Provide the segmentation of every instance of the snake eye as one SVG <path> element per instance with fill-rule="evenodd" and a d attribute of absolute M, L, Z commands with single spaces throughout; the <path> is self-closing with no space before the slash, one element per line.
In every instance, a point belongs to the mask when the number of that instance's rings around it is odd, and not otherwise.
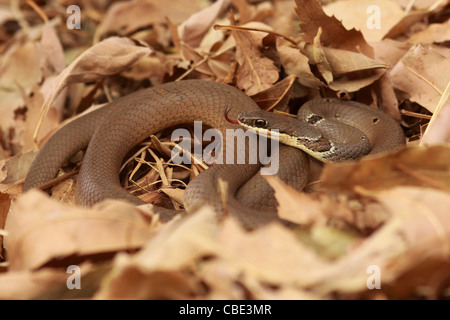
<path fill-rule="evenodd" d="M 267 121 L 263 119 L 257 119 L 253 120 L 253 125 L 256 127 L 265 127 L 267 125 Z"/>

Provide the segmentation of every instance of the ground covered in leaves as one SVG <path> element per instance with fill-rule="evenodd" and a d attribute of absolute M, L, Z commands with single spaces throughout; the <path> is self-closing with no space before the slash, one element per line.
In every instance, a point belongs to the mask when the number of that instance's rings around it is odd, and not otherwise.
<path fill-rule="evenodd" d="M 0 299 L 29 299 L 33 298 L 264 299 L 446 299 L 450 298 L 450 109 L 449 95 L 450 71 L 450 7 L 445 0 L 357 0 L 315 1 L 200 0 L 70 1 L 0 1 L 0 238 L 3 244 L 0 259 Z M 327 165 L 314 175 L 305 193 L 294 191 L 272 176 L 268 180 L 276 192 L 280 216 L 299 225 L 290 229 L 275 223 L 248 233 L 231 217 L 219 222 L 207 206 L 191 216 L 162 224 L 149 206 L 135 207 L 117 200 L 106 201 L 88 209 L 72 205 L 75 180 L 69 178 L 51 188 L 52 197 L 36 190 L 22 194 L 22 182 L 38 147 L 65 122 L 104 103 L 144 87 L 185 79 L 210 79 L 234 85 L 253 98 L 263 109 L 295 113 L 303 102 L 319 96 L 355 100 L 379 108 L 401 123 L 407 138 L 407 148 L 387 156 L 345 164 Z M 142 144 L 139 153 L 124 166 L 124 185 L 147 202 L 178 207 L 185 183 L 207 168 L 203 164 L 181 169 L 167 162 L 172 144 L 164 132 Z M 69 290 L 67 284 L 77 284 L 76 275 L 81 275 L 81 290 Z M 77 4 L 81 18 L 77 26 L 77 10 L 67 8 Z M 64 172 L 77 171 L 71 163 Z"/>

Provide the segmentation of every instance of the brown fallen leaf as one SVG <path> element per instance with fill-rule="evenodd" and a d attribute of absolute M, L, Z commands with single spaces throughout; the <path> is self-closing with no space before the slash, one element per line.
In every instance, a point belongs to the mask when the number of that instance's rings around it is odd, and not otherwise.
<path fill-rule="evenodd" d="M 101 39 L 105 36 L 117 35 L 122 35 L 127 36 L 141 29 L 156 25 L 165 23 L 165 17 L 169 17 L 176 24 L 181 23 L 191 15 L 200 9 L 198 1 L 188 0 L 181 5 L 174 2 L 168 2 L 163 5 L 157 0 L 135 0 L 127 2 L 120 2 L 112 4 L 103 19 L 101 26 L 97 31 L 96 39 Z"/>
<path fill-rule="evenodd" d="M 204 9 L 193 14 L 178 27 L 178 31 L 180 38 L 183 42 L 191 47 L 195 48 L 199 47 L 202 40 L 203 40 L 206 33 L 211 27 L 220 14 L 222 14 L 229 6 L 232 0 L 219 0 L 214 3 L 208 7 Z"/>
<path fill-rule="evenodd" d="M 322 202 L 304 193 L 298 191 L 286 185 L 276 176 L 265 176 L 265 178 L 275 192 L 275 196 L 278 203 L 278 207 L 277 209 L 279 217 L 297 224 L 304 225 L 324 225 L 327 221 Z"/>
<path fill-rule="evenodd" d="M 328 190 L 334 190 L 339 192 L 348 191 L 352 191 L 356 187 L 361 187 L 370 190 L 380 190 L 402 185 L 433 187 L 445 190 L 450 190 L 450 174 L 449 170 L 450 158 L 450 148 L 446 146 L 433 146 L 431 147 L 409 147 L 392 154 L 386 156 L 369 159 L 367 158 L 355 163 L 349 163 L 326 165 L 322 172 L 322 186 Z"/>
<path fill-rule="evenodd" d="M 135 63 L 131 68 L 121 73 L 126 77 L 137 81 L 141 81 L 146 79 L 150 79 L 151 83 L 154 85 L 162 84 L 162 80 L 165 75 L 172 75 L 174 67 L 177 63 L 177 57 L 173 56 L 167 56 L 158 52 L 152 52 L 151 54 L 142 58 Z"/>
<path fill-rule="evenodd" d="M 38 45 L 34 42 L 30 40 L 23 43 L 14 43 L 1 58 L 0 63 L 2 67 L 0 75 L 0 97 L 2 104 L 0 107 L 1 112 L 0 125 L 2 145 L 2 150 L 6 145 L 5 152 L 5 157 L 21 151 L 23 142 L 19 137 L 22 137 L 25 125 L 22 117 L 16 117 L 16 112 L 19 116 L 21 109 L 25 104 L 26 96 L 31 93 L 35 85 L 41 80 L 42 74 L 40 68 L 40 56 L 38 52 Z M 15 137 L 16 140 L 14 144 L 12 142 Z"/>
<path fill-rule="evenodd" d="M 380 69 L 387 69 L 389 66 L 385 63 L 378 61 L 372 59 L 360 53 L 345 50 L 323 47 L 324 53 L 332 69 L 333 75 L 338 76 L 348 73 L 367 70 Z"/>
<path fill-rule="evenodd" d="M 304 226 L 312 227 L 312 233 L 328 225 L 334 224 L 336 232 L 340 228 L 348 232 L 349 226 L 351 230 L 360 230 L 363 234 L 370 230 L 374 230 L 387 220 L 388 217 L 385 212 L 372 203 L 365 202 L 360 199 L 351 199 L 341 194 L 333 194 L 322 192 L 317 192 L 311 195 L 306 193 L 295 190 L 286 185 L 274 175 L 265 177 L 271 186 L 275 191 L 275 196 L 279 205 L 277 209 L 279 217 L 285 220 Z M 334 239 L 338 243 L 344 242 L 341 236 L 340 240 Z"/>
<path fill-rule="evenodd" d="M 202 289 L 195 279 L 191 279 L 185 273 L 176 271 L 162 271 L 144 272 L 135 266 L 131 265 L 121 269 L 121 273 L 120 277 L 109 278 L 105 281 L 97 294 L 92 298 L 100 300 L 130 299 L 147 300 L 171 300 L 190 299 L 194 294 Z"/>
<path fill-rule="evenodd" d="M 417 44 L 421 44 L 442 43 L 450 40 L 450 20 L 446 20 L 448 21 L 440 24 L 438 23 L 430 24 L 426 29 L 412 35 L 408 40 L 409 43 Z"/>
<path fill-rule="evenodd" d="M 24 153 L 20 153 L 10 158 L 0 160 L 0 192 L 13 196 L 17 196 L 22 192 L 20 185 L 25 177 L 32 162 L 37 152 L 35 151 L 29 151 Z"/>
<path fill-rule="evenodd" d="M 284 68 L 285 72 L 290 75 L 294 75 L 297 77 L 297 81 L 304 86 L 311 88 L 319 88 L 325 86 L 312 72 L 308 63 L 308 57 L 301 53 L 299 49 L 286 46 L 287 45 L 279 45 L 277 42 L 277 51 L 280 58 L 281 63 Z"/>
<path fill-rule="evenodd" d="M 450 104 L 448 100 L 450 93 L 450 81 L 445 91 L 439 102 L 439 105 L 434 113 L 430 122 L 427 127 L 425 132 L 420 142 L 420 145 L 433 145 L 446 143 L 450 143 L 450 126 L 447 125 L 450 123 Z"/>
<path fill-rule="evenodd" d="M 11 200 L 8 194 L 0 193 L 0 246 L 4 246 L 3 245 L 4 236 L 8 233 L 2 229 L 4 229 L 7 217 L 11 203 Z"/>
<path fill-rule="evenodd" d="M 152 228 L 148 218 L 142 210 L 123 202 L 111 200 L 103 202 L 90 209 L 74 207 L 59 203 L 46 197 L 43 193 L 32 190 L 18 199 L 8 216 L 6 228 L 9 234 L 4 244 L 9 254 L 10 270 L 14 271 L 35 269 L 54 259 L 75 255 L 79 256 L 113 252 L 123 250 L 139 248 L 151 235 Z"/>
<path fill-rule="evenodd" d="M 388 31 L 405 16 L 405 14 L 401 7 L 393 0 L 379 0 L 375 2 L 371 0 L 346 0 L 344 1 L 336 1 L 326 5 L 323 8 L 326 14 L 330 16 L 334 16 L 341 21 L 344 27 L 348 30 L 353 29 L 360 30 L 366 40 L 371 43 L 382 40 Z"/>
<path fill-rule="evenodd" d="M 312 287 L 321 292 L 332 292 L 338 288 L 340 292 L 368 292 L 368 285 L 371 275 L 378 270 L 381 274 L 381 289 L 389 294 L 389 284 L 406 272 L 418 266 L 425 261 L 436 259 L 446 259 L 450 245 L 448 208 L 450 197 L 447 193 L 431 189 L 412 187 L 399 187 L 390 190 L 375 192 L 364 192 L 364 194 L 375 197 L 389 212 L 392 218 L 387 221 L 379 230 L 353 250 L 336 262 L 318 271 L 319 275 Z"/>
<path fill-rule="evenodd" d="M 409 29 L 413 25 L 424 18 L 430 13 L 439 8 L 445 7 L 445 0 L 438 0 L 428 4 L 416 10 L 409 11 L 403 18 L 390 28 L 389 32 L 386 33 L 385 38 L 394 38 L 400 35 Z"/>
<path fill-rule="evenodd" d="M 236 43 L 236 61 L 238 62 L 239 66 L 236 73 L 237 84 L 239 88 L 243 89 L 248 95 L 253 95 L 270 87 L 279 79 L 279 71 L 272 60 L 263 55 L 259 49 L 262 44 L 262 40 L 266 35 L 266 33 L 260 32 L 238 31 L 232 31 L 232 33 Z M 260 23 L 250 23 L 245 25 L 247 27 L 257 27 L 263 29 L 270 30 L 270 27 Z"/>
<path fill-rule="evenodd" d="M 335 48 L 357 52 L 361 52 L 369 57 L 373 57 L 373 50 L 371 46 L 367 44 L 361 32 L 354 29 L 348 30 L 343 26 L 341 22 L 334 17 L 330 17 L 325 14 L 320 4 L 317 0 L 296 0 L 297 8 L 295 9 L 300 20 L 300 27 L 304 33 L 305 42 L 313 43 L 320 27 L 324 31 L 321 37 L 321 41 L 324 47 Z"/>
<path fill-rule="evenodd" d="M 310 62 L 315 64 L 330 88 L 335 91 L 355 92 L 373 83 L 384 75 L 383 69 L 387 69 L 389 66 L 384 63 L 373 60 L 360 53 L 332 48 L 321 47 L 316 39 L 314 45 L 306 44 L 301 51 L 308 57 Z"/>
<path fill-rule="evenodd" d="M 50 107 L 58 96 L 66 87 L 70 83 L 96 80 L 108 75 L 115 74 L 128 68 L 137 62 L 141 58 L 149 54 L 151 50 L 148 47 L 138 46 L 131 40 L 126 38 L 113 37 L 105 40 L 95 45 L 87 50 L 82 54 L 69 66 L 59 75 L 57 82 L 51 96 L 45 102 L 41 110 L 41 119 L 43 119 Z M 42 124 L 39 121 L 33 139 L 36 144 L 37 135 L 40 131 Z"/>
<path fill-rule="evenodd" d="M 391 77 L 394 87 L 407 93 L 411 100 L 418 103 L 429 110 L 430 112 L 434 112 L 437 105 L 447 86 L 450 81 L 450 73 L 442 71 L 445 70 L 450 70 L 450 49 L 441 47 L 439 48 L 429 45 L 424 46 L 420 45 L 416 45 L 411 47 L 407 54 L 401 60 L 391 71 Z"/>
<path fill-rule="evenodd" d="M 319 72 L 327 84 L 331 83 L 334 79 L 332 69 L 328 61 L 321 43 L 322 28 L 319 28 L 316 36 L 315 36 L 312 44 L 307 43 L 304 47 L 300 49 L 303 54 L 308 57 L 310 63 L 316 65 Z"/>
<path fill-rule="evenodd" d="M 41 65 L 41 69 L 43 73 L 43 77 L 47 78 L 48 76 L 52 76 L 61 72 L 65 67 L 64 53 L 62 45 L 60 40 L 55 30 L 49 23 L 45 23 L 43 29 L 40 43 L 42 52 Z"/>
<path fill-rule="evenodd" d="M 65 285 L 68 275 L 65 271 L 50 269 L 41 269 L 43 270 L 31 272 L 27 270 L 19 271 L 11 271 L 0 275 L 0 285 L 2 289 L 0 293 L 0 299 L 5 300 L 11 299 L 16 300 L 23 300 L 32 299 L 41 294 L 47 292 L 58 285 Z"/>
<path fill-rule="evenodd" d="M 406 43 L 398 41 L 391 39 L 384 39 L 384 40 L 370 44 L 373 46 L 375 54 L 375 60 L 384 62 L 388 64 L 392 67 L 396 65 L 399 60 L 405 55 L 411 46 L 411 44 Z"/>
<path fill-rule="evenodd" d="M 291 97 L 292 93 L 292 88 L 293 84 L 296 79 L 296 75 L 292 75 L 285 78 L 277 83 L 271 87 L 256 94 L 251 97 L 258 105 L 261 109 L 268 110 L 268 111 L 276 108 L 279 110 L 285 110 L 288 102 Z"/>

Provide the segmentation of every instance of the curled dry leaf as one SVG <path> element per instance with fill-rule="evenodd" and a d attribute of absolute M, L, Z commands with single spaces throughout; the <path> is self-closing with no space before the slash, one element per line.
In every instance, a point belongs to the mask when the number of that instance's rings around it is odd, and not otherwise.
<path fill-rule="evenodd" d="M 373 48 L 374 46 L 375 58 L 376 60 L 381 61 L 388 64 L 392 67 L 396 65 L 399 60 L 406 54 L 411 46 L 411 44 L 406 43 L 389 39 L 385 39 L 379 42 L 372 43 Z"/>
<path fill-rule="evenodd" d="M 351 191 L 356 187 L 360 187 L 371 190 L 379 190 L 401 185 L 408 185 L 430 187 L 435 187 L 444 190 L 450 190 L 450 174 L 449 170 L 450 158 L 450 148 L 443 146 L 435 146 L 431 147 L 410 147 L 399 151 L 393 154 L 381 157 L 370 159 L 367 158 L 355 163 L 350 163 L 326 165 L 322 173 L 322 186 L 328 190 L 343 191 Z"/>
<path fill-rule="evenodd" d="M 146 216 L 142 210 L 123 202 L 112 200 L 100 203 L 91 209 L 67 206 L 50 199 L 40 192 L 31 191 L 18 199 L 8 216 L 6 229 L 10 235 L 4 242 L 9 254 L 10 270 L 28 270 L 37 268 L 49 262 L 53 259 L 77 255 L 90 255 L 139 248 L 151 235 L 151 228 L 149 216 Z"/>
<path fill-rule="evenodd" d="M 4 300 L 13 299 L 15 300 L 20 299 L 24 300 L 27 299 L 32 299 L 51 290 L 58 285 L 65 285 L 67 280 L 67 273 L 64 271 L 52 269 L 41 269 L 43 270 L 32 272 L 26 270 L 22 271 L 11 272 L 0 274 L 0 286 L 2 289 L 0 292 L 0 299 Z"/>
<path fill-rule="evenodd" d="M 121 273 L 119 277 L 115 277 L 108 280 L 94 297 L 94 299 L 104 300 L 105 299 L 114 300 L 119 299 L 172 300 L 188 299 L 192 297 L 196 291 L 202 291 L 199 285 L 194 279 L 190 279 L 187 275 L 181 272 L 173 271 L 164 271 L 144 272 L 135 266 L 131 265 L 121 269 Z"/>
<path fill-rule="evenodd" d="M 450 70 L 450 49 L 446 48 L 437 48 L 431 45 L 424 46 L 420 45 L 416 45 L 411 47 L 407 54 L 401 60 L 391 71 L 391 76 L 394 87 L 407 93 L 410 99 L 418 103 L 429 110 L 430 112 L 434 112 L 450 80 L 450 73 L 443 70 Z"/>
<path fill-rule="evenodd" d="M 302 53 L 309 58 L 309 63 L 316 65 L 319 72 L 324 79 L 327 84 L 331 83 L 334 79 L 331 67 L 327 59 L 323 48 L 321 42 L 322 28 L 319 28 L 316 36 L 315 36 L 312 44 L 306 44 L 301 50 Z"/>
<path fill-rule="evenodd" d="M 352 230 L 360 230 L 364 232 L 368 230 L 373 230 L 381 225 L 387 218 L 385 211 L 373 204 L 362 202 L 358 200 L 348 198 L 342 195 L 325 193 L 316 193 L 312 195 L 297 191 L 284 184 L 281 180 L 273 176 L 266 176 L 267 181 L 275 191 L 275 196 L 278 203 L 277 211 L 280 218 L 304 226 L 313 226 L 312 232 L 326 229 L 322 228 L 327 225 L 333 220 L 335 225 L 344 223 L 352 228 Z M 339 239 L 333 238 L 337 244 L 346 243 L 341 235 Z M 332 247 L 329 243 L 326 248 Z M 327 236 L 325 239 L 331 238 Z M 327 253 L 321 252 L 325 255 Z"/>
<path fill-rule="evenodd" d="M 208 7 L 204 9 L 193 14 L 178 27 L 178 32 L 182 41 L 186 44 L 190 46 L 195 48 L 199 46 L 205 35 L 214 23 L 217 18 L 222 12 L 230 6 L 231 0 L 219 0 L 214 3 Z"/>
<path fill-rule="evenodd" d="M 387 38 L 394 38 L 398 36 L 409 29 L 411 26 L 420 21 L 430 13 L 440 7 L 441 8 L 445 7 L 447 1 L 443 0 L 437 0 L 430 3 L 424 7 L 416 10 L 412 10 L 393 26 L 385 36 Z"/>
<path fill-rule="evenodd" d="M 40 66 L 38 45 L 31 41 L 27 41 L 23 43 L 12 45 L 1 58 L 0 63 L 1 72 L 0 73 L 0 99 L 2 103 L 0 107 L 1 118 L 0 116 L 1 144 L 0 150 L 3 150 L 3 147 L 8 146 L 9 152 L 5 151 L 4 156 L 11 155 L 11 151 L 16 152 L 20 149 L 22 142 L 16 140 L 16 145 L 11 146 L 13 138 L 17 139 L 22 136 L 25 124 L 22 117 L 16 117 L 16 113 L 20 114 L 20 110 L 25 104 L 26 96 L 31 93 L 33 89 L 42 77 Z M 11 135 L 12 132 L 16 134 Z"/>
<path fill-rule="evenodd" d="M 107 282 L 105 282 L 96 298 L 118 297 L 118 289 L 133 278 L 141 279 L 134 284 L 158 282 L 158 287 L 143 289 L 144 296 L 161 297 L 167 297 L 168 292 L 172 292 L 170 298 L 187 298 L 186 294 L 191 291 L 191 286 L 184 275 L 183 278 L 178 271 L 195 267 L 196 262 L 206 256 L 211 256 L 221 251 L 214 239 L 217 231 L 217 222 L 214 212 L 209 208 L 204 208 L 195 214 L 184 220 L 174 220 L 158 230 L 156 234 L 146 243 L 140 252 L 132 256 L 125 254 L 118 255 L 115 261 L 115 266 Z M 136 296 L 132 291 L 128 297 L 142 298 L 142 296 Z M 161 274 L 165 276 L 158 280 L 156 276 Z M 136 292 L 136 287 L 129 289 Z"/>
<path fill-rule="evenodd" d="M 320 4 L 317 0 L 296 0 L 297 8 L 295 9 L 300 20 L 300 27 L 305 34 L 304 37 L 308 43 L 312 43 L 318 32 L 319 28 L 322 28 L 323 32 L 321 39 L 322 44 L 326 47 L 335 48 L 357 52 L 361 52 L 369 57 L 373 57 L 373 49 L 365 40 L 361 32 L 354 29 L 348 30 L 343 26 L 341 22 L 334 17 L 327 16 L 323 10 Z"/>
<path fill-rule="evenodd" d="M 337 49 L 322 47 L 306 44 L 302 51 L 310 60 L 317 64 L 319 70 L 331 89 L 337 91 L 355 92 L 373 83 L 382 77 L 384 72 L 379 69 L 386 69 L 389 67 L 387 64 L 371 59 L 360 53 Z M 316 57 L 322 57 L 318 61 Z M 328 75 L 331 71 L 332 75 Z"/>
<path fill-rule="evenodd" d="M 415 257 L 419 256 L 423 259 L 432 257 L 438 259 L 447 259 L 450 253 L 450 217 L 448 214 L 448 209 L 450 205 L 450 193 L 428 188 L 410 187 L 397 187 L 390 190 L 384 190 L 373 192 L 367 192 L 366 194 L 373 197 L 384 206 L 390 212 L 393 217 L 392 224 L 401 222 L 396 220 L 400 220 L 403 225 L 401 234 L 404 241 L 408 248 Z"/>
<path fill-rule="evenodd" d="M 165 23 L 165 17 L 168 17 L 177 24 L 181 23 L 191 15 L 201 9 L 199 3 L 194 0 L 185 0 L 182 5 L 172 1 L 167 2 L 162 6 L 158 0 L 134 0 L 134 1 L 114 3 L 108 11 L 103 19 L 102 24 L 98 32 L 97 38 L 101 38 L 105 35 L 129 35 L 143 28 L 159 24 Z"/>
<path fill-rule="evenodd" d="M 236 60 L 239 65 L 236 75 L 237 85 L 249 95 L 255 94 L 266 89 L 278 80 L 279 75 L 279 71 L 272 60 L 262 54 L 259 48 L 262 44 L 262 40 L 267 34 L 263 32 L 236 31 L 235 29 L 232 33 L 236 43 Z M 250 23 L 243 26 L 248 27 L 255 27 L 267 30 L 271 30 L 270 27 L 261 23 Z"/>
<path fill-rule="evenodd" d="M 321 202 L 312 198 L 311 196 L 300 192 L 286 185 L 276 176 L 265 176 L 265 178 L 273 189 L 275 190 L 275 196 L 278 203 L 278 207 L 277 209 L 279 217 L 288 221 L 303 225 L 309 225 L 313 224 L 324 225 L 326 221 L 326 217 L 324 213 L 323 207 Z"/>
<path fill-rule="evenodd" d="M 64 55 L 64 51 L 61 43 L 53 27 L 49 23 L 45 23 L 42 31 L 41 42 L 40 41 L 42 53 L 41 64 L 41 69 L 45 78 L 51 75 L 58 74 L 63 70 L 65 66 Z"/>
<path fill-rule="evenodd" d="M 33 160 L 37 152 L 35 151 L 29 151 L 24 153 L 20 153 L 10 158 L 0 160 L 0 192 L 11 195 L 17 195 L 21 193 L 21 188 L 19 185 L 24 179 Z"/>
<path fill-rule="evenodd" d="M 262 109 L 267 110 L 271 110 L 275 108 L 279 110 L 285 110 L 290 99 L 292 94 L 292 87 L 296 79 L 296 75 L 291 75 L 280 81 L 270 88 L 260 92 L 252 96 L 252 98 L 258 105 Z"/>
<path fill-rule="evenodd" d="M 450 143 L 450 126 L 448 125 L 450 122 L 450 103 L 446 103 L 450 94 L 450 82 L 447 87 L 446 94 L 445 92 L 440 102 L 445 103 L 443 106 L 438 113 L 434 113 L 432 120 L 427 127 L 425 132 L 420 143 L 422 145 L 434 145 L 439 144 Z"/>
<path fill-rule="evenodd" d="M 45 115 L 50 107 L 69 83 L 87 81 L 91 81 L 126 70 L 140 59 L 150 53 L 150 49 L 146 47 L 138 46 L 131 40 L 126 38 L 111 37 L 93 46 L 84 52 L 69 66 L 59 75 L 56 85 L 51 95 L 44 103 L 41 113 Z M 35 132 L 34 139 L 36 143 L 36 137 L 40 130 L 42 124 L 40 123 L 37 127 Z"/>
<path fill-rule="evenodd" d="M 341 21 L 344 27 L 349 30 L 352 29 L 360 30 L 364 37 L 368 42 L 374 42 L 382 40 L 388 31 L 403 18 L 405 14 L 401 7 L 393 0 L 379 0 L 375 2 L 371 0 L 347 0 L 345 1 L 336 1 L 324 6 L 323 9 L 327 15 L 334 16 Z"/>
<path fill-rule="evenodd" d="M 301 53 L 299 49 L 286 46 L 287 45 L 277 45 L 277 51 L 280 58 L 281 63 L 284 68 L 285 72 L 290 75 L 295 75 L 297 78 L 299 83 L 306 87 L 313 88 L 317 88 L 322 87 L 325 85 L 312 73 L 308 63 L 308 57 Z"/>
<path fill-rule="evenodd" d="M 421 44 L 442 43 L 450 40 L 450 20 L 446 20 L 448 21 L 440 24 L 439 23 L 431 24 L 424 30 L 414 34 L 408 39 L 408 43 Z"/>
<path fill-rule="evenodd" d="M 399 277 L 408 270 L 417 267 L 426 259 L 447 259 L 449 244 L 449 217 L 447 213 L 450 197 L 447 193 L 435 190 L 415 187 L 399 187 L 391 190 L 367 193 L 367 195 L 374 196 L 390 213 L 391 217 L 379 230 L 353 250 L 339 260 L 323 268 L 319 272 L 321 276 L 312 286 L 321 292 L 332 292 L 338 288 L 342 292 L 367 292 L 367 286 L 369 275 L 374 272 L 373 266 L 382 272 L 381 282 L 381 288 Z M 385 291 L 389 293 L 389 288 Z"/>

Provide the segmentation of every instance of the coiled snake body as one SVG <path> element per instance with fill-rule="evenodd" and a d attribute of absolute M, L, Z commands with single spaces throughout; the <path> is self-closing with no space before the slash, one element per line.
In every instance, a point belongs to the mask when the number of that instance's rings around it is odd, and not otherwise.
<path fill-rule="evenodd" d="M 24 191 L 37 187 L 55 177 L 62 164 L 77 151 L 87 148 L 77 182 L 77 202 L 82 205 L 89 206 L 108 198 L 124 199 L 138 205 L 145 202 L 125 191 L 120 185 L 119 172 L 122 161 L 131 148 L 147 137 L 167 127 L 197 121 L 224 132 L 227 128 L 236 129 L 239 125 L 229 123 L 223 115 L 226 109 L 230 109 L 230 118 L 240 118 L 241 124 L 254 129 L 255 119 L 267 118 L 255 124 L 287 125 L 294 128 L 293 119 L 285 120 L 271 113 L 261 113 L 255 102 L 237 89 L 221 83 L 203 80 L 187 80 L 142 90 L 118 99 L 104 107 L 81 117 L 63 127 L 49 139 L 35 158 L 25 180 Z M 239 188 L 238 198 L 247 198 L 245 207 L 231 196 L 227 206 L 228 214 L 237 216 L 245 226 L 256 227 L 277 218 L 273 193 L 270 188 L 258 174 L 259 164 L 222 164 L 215 165 L 198 176 L 189 184 L 185 194 L 185 207 L 188 212 L 204 204 L 211 205 L 219 216 L 223 211 L 221 195 L 216 186 L 219 177 L 228 183 L 228 193 L 233 196 Z M 324 121 L 325 116 L 310 112 L 304 115 L 304 124 L 323 127 L 336 139 L 331 144 L 327 137 L 307 129 L 302 133 L 278 128 L 299 145 L 303 139 L 302 148 L 311 154 L 323 152 L 323 160 L 329 161 L 342 160 L 352 147 L 343 147 L 350 140 L 357 140 L 364 143 L 362 154 L 388 152 L 404 144 L 404 136 L 396 122 L 381 112 L 366 107 L 371 116 L 356 114 L 356 120 L 363 128 L 351 129 Z M 280 145 L 280 163 L 278 175 L 293 188 L 303 189 L 308 177 L 308 163 L 304 154 L 300 149 Z M 347 118 L 352 111 L 348 111 L 342 102 L 331 100 L 314 100 L 309 105 L 314 107 L 333 106 L 334 118 Z M 225 144 L 223 153 L 237 151 L 227 149 Z M 352 106 L 360 108 L 360 103 Z M 252 115 L 245 112 L 257 112 Z M 367 128 L 367 122 L 373 126 Z"/>

